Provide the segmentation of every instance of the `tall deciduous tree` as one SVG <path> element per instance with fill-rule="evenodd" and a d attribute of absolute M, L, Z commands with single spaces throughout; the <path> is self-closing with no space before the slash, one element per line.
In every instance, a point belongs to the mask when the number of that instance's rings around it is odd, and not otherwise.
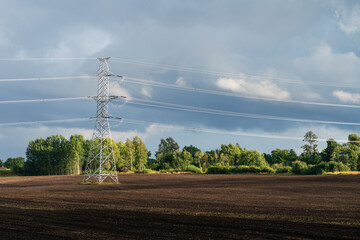
<path fill-rule="evenodd" d="M 323 150 L 321 154 L 322 161 L 323 161 L 327 162 L 336 160 L 337 156 L 336 155 L 336 149 L 341 147 L 341 145 L 337 143 L 334 139 L 330 139 L 328 140 L 327 141 L 327 147 L 324 149 Z"/>
<path fill-rule="evenodd" d="M 161 139 L 160 143 L 158 147 L 158 152 L 157 150 L 156 155 L 161 153 L 164 154 L 173 153 L 178 151 L 179 150 L 179 146 L 178 144 L 173 138 L 169 137 L 164 140 L 165 139 Z"/>
<path fill-rule="evenodd" d="M 135 150 L 133 142 L 129 139 L 127 139 L 125 143 L 127 150 L 125 156 L 125 157 L 130 165 L 130 169 L 132 172 L 133 168 L 133 167 L 135 159 Z"/>
<path fill-rule="evenodd" d="M 222 144 L 219 150 L 220 154 L 220 161 L 222 165 L 238 165 L 238 163 L 240 159 L 241 153 L 241 149 L 239 145 L 239 144 L 234 145 L 231 143 L 227 144 L 229 145 Z"/>
<path fill-rule="evenodd" d="M 116 162 L 117 168 L 119 170 L 120 170 L 124 167 L 129 167 L 127 163 L 127 158 L 126 160 L 127 154 L 127 148 L 126 144 L 122 141 L 119 141 L 118 145 L 117 143 L 117 146 L 119 150 L 119 157 Z"/>
<path fill-rule="evenodd" d="M 143 172 L 147 163 L 148 155 L 148 151 L 145 145 L 141 139 L 137 136 L 136 135 L 133 139 L 134 150 L 135 156 L 134 161 L 135 159 L 135 167 L 141 172 Z"/>
<path fill-rule="evenodd" d="M 200 152 L 202 151 L 198 148 L 192 145 L 188 146 L 186 146 L 183 148 L 183 152 L 185 150 L 189 152 L 192 156 L 194 158 L 196 153 L 200 151 Z"/>
<path fill-rule="evenodd" d="M 250 165 L 259 166 L 264 167 L 262 166 L 267 166 L 268 164 L 265 159 L 263 154 L 260 154 L 258 151 L 254 150 L 247 150 L 245 147 L 241 154 L 240 166 L 241 165 Z"/>
<path fill-rule="evenodd" d="M 360 136 L 359 136 L 355 133 L 351 134 L 348 137 L 349 144 L 353 146 L 360 147 Z"/>
<path fill-rule="evenodd" d="M 82 166 L 84 162 L 85 153 L 84 146 L 85 142 L 83 136 L 81 135 L 74 135 L 70 137 L 69 146 L 68 158 L 67 165 L 67 174 L 74 174 L 78 175 L 81 174 L 82 168 Z"/>
<path fill-rule="evenodd" d="M 308 131 L 304 136 L 303 142 L 304 141 L 310 143 L 303 146 L 302 147 L 304 150 L 304 152 L 309 154 L 312 155 L 317 151 L 317 145 L 313 143 L 317 142 L 318 137 L 317 136 L 316 134 L 311 131 Z"/>

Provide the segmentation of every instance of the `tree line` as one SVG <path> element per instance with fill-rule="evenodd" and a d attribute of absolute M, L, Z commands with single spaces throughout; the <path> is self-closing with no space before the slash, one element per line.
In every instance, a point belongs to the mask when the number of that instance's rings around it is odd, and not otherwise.
<path fill-rule="evenodd" d="M 307 174 L 320 174 L 324 172 L 339 171 L 360 171 L 360 137 L 356 134 L 349 134 L 347 143 L 340 144 L 332 139 L 328 139 L 326 148 L 319 152 L 316 145 L 317 135 L 310 131 L 305 134 L 304 139 L 303 153 L 299 155 L 292 149 L 275 149 L 269 154 L 243 148 L 237 143 L 222 144 L 218 149 L 203 152 L 197 147 L 190 145 L 181 149 L 176 141 L 172 138 L 161 139 L 158 149 L 152 158 L 143 141 L 137 135 L 131 140 L 121 141 L 117 143 L 113 140 L 108 139 L 104 141 L 112 141 L 116 166 L 118 171 L 148 172 L 152 170 L 163 172 L 182 172 L 187 171 L 201 173 L 280 173 Z M 44 139 L 40 138 L 29 142 L 26 152 L 26 160 L 22 158 L 9 158 L 4 162 L 0 161 L 0 165 L 7 167 L 18 173 L 28 175 L 78 175 L 83 173 L 91 150 L 92 140 L 85 140 L 82 135 L 74 135 L 67 139 L 60 135 L 53 135 Z"/>

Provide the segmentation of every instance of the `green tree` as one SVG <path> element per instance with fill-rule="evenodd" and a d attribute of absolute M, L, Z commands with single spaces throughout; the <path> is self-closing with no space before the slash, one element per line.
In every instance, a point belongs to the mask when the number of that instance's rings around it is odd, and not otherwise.
<path fill-rule="evenodd" d="M 169 137 L 164 140 L 165 139 L 161 139 L 160 143 L 158 147 L 158 150 L 155 155 L 157 156 L 157 155 L 161 153 L 164 154 L 173 153 L 178 151 L 179 150 L 179 146 L 178 144 L 173 138 Z"/>
<path fill-rule="evenodd" d="M 135 167 L 142 173 L 147 165 L 148 153 L 148 151 L 145 145 L 141 139 L 137 136 L 136 135 L 133 139 L 134 153 Z"/>
<path fill-rule="evenodd" d="M 126 159 L 127 153 L 128 151 L 127 146 L 123 141 L 119 141 L 119 144 L 118 142 L 117 146 L 119 150 L 119 157 L 116 162 L 117 168 L 119 170 L 120 170 L 124 167 L 129 168 L 129 165 L 128 167 Z"/>
<path fill-rule="evenodd" d="M 359 153 L 359 149 L 353 145 L 348 143 L 347 143 L 343 145 L 343 149 L 340 157 L 341 161 L 346 165 L 353 171 L 357 170 L 358 165 Z"/>
<path fill-rule="evenodd" d="M 219 151 L 217 149 L 216 151 L 213 150 L 205 152 L 207 153 L 208 165 L 211 166 L 219 165 L 220 163 Z"/>
<path fill-rule="evenodd" d="M 200 150 L 196 152 L 195 153 L 193 157 L 192 155 L 192 160 L 191 164 L 197 167 L 201 167 L 201 163 L 202 157 L 203 155 L 201 151 Z"/>
<path fill-rule="evenodd" d="M 240 165 L 257 166 L 264 167 L 268 165 L 266 161 L 265 160 L 264 155 L 255 150 L 247 150 L 245 147 L 241 154 Z"/>
<path fill-rule="evenodd" d="M 267 156 L 265 157 L 268 163 L 271 164 L 281 164 L 285 166 L 289 166 L 292 162 L 296 160 L 298 156 L 297 156 L 296 152 L 292 149 L 288 150 L 282 150 L 278 148 L 277 149 L 272 151 L 270 156 Z"/>
<path fill-rule="evenodd" d="M 179 151 L 176 152 L 176 157 L 173 162 L 172 165 L 175 169 L 178 169 L 183 171 L 187 169 L 190 165 L 193 159 L 191 153 L 185 150 L 181 152 Z"/>
<path fill-rule="evenodd" d="M 67 164 L 68 160 L 69 146 L 69 142 L 66 138 L 61 135 L 53 135 L 46 138 L 45 143 L 45 152 L 44 150 L 45 157 L 42 164 L 42 173 L 46 175 L 62 175 L 67 174 L 67 171 L 69 171 Z"/>
<path fill-rule="evenodd" d="M 226 153 L 220 153 L 220 161 L 218 162 L 218 166 L 230 166 L 231 160 L 230 155 L 224 154 Z"/>
<path fill-rule="evenodd" d="M 129 139 L 127 139 L 125 143 L 126 147 L 126 151 L 127 150 L 125 154 L 125 158 L 128 166 L 129 166 L 131 171 L 135 170 L 133 168 L 133 167 L 135 159 L 135 150 L 133 142 Z"/>
<path fill-rule="evenodd" d="M 316 134 L 311 131 L 308 131 L 304 136 L 303 142 L 304 141 L 310 143 L 303 146 L 301 147 L 303 148 L 305 153 L 310 153 L 308 154 L 313 155 L 316 151 L 317 153 L 317 145 L 313 143 L 317 142 L 318 136 L 317 138 Z"/>
<path fill-rule="evenodd" d="M 348 137 L 348 140 L 350 145 L 355 146 L 359 148 L 360 148 L 360 135 L 359 137 L 356 133 L 352 133 L 354 134 L 350 134 Z"/>
<path fill-rule="evenodd" d="M 8 158 L 5 162 L 5 167 L 10 168 L 13 172 L 18 173 L 23 173 L 24 163 L 25 159 L 22 157 L 18 157 L 16 158 Z"/>
<path fill-rule="evenodd" d="M 81 172 L 85 157 L 88 153 L 86 152 L 84 147 L 85 143 L 83 136 L 79 135 L 71 136 L 69 140 L 60 135 L 53 135 L 46 138 L 45 140 L 41 138 L 29 142 L 26 152 L 26 160 L 24 167 L 25 174 L 30 175 L 43 175 L 66 174 L 80 174 Z"/>
<path fill-rule="evenodd" d="M 330 161 L 340 162 L 344 164 L 347 167 L 354 171 L 360 169 L 360 148 L 359 143 L 360 137 L 356 134 L 350 134 L 348 137 L 349 142 L 342 145 L 338 144 L 337 145 L 332 147 L 331 152 Z M 324 152 L 327 153 L 328 151 Z M 324 156 L 326 156 L 325 153 Z"/>
<path fill-rule="evenodd" d="M 67 174 L 74 174 L 78 175 L 81 174 L 82 167 L 84 163 L 85 157 L 85 153 L 84 146 L 85 142 L 83 136 L 81 135 L 74 135 L 70 137 L 69 144 L 68 158 L 66 166 L 66 170 Z"/>
<path fill-rule="evenodd" d="M 222 144 L 220 148 L 220 161 L 223 166 L 230 166 L 238 165 L 240 159 L 241 153 L 241 149 L 239 145 L 238 144 L 234 145 L 231 143 L 227 144 L 229 145 Z"/>
<path fill-rule="evenodd" d="M 201 160 L 200 166 L 203 172 L 206 172 L 209 166 L 210 166 L 209 159 L 209 154 L 206 152 L 205 152 L 202 157 Z"/>
<path fill-rule="evenodd" d="M 200 151 L 200 152 L 202 151 L 198 148 L 192 145 L 188 146 L 186 146 L 183 148 L 183 152 L 185 150 L 191 154 L 194 159 L 196 153 Z"/>
<path fill-rule="evenodd" d="M 4 164 L 3 160 L 0 159 L 0 168 L 4 166 Z"/>
<path fill-rule="evenodd" d="M 336 155 L 336 149 L 340 147 L 341 147 L 341 145 L 337 143 L 334 139 L 330 139 L 328 140 L 327 141 L 327 147 L 324 149 L 323 150 L 321 154 L 322 161 L 327 162 L 333 161 L 337 158 Z"/>
<path fill-rule="evenodd" d="M 158 147 L 158 150 L 155 155 L 156 157 L 156 164 L 158 169 L 167 169 L 174 168 L 178 169 L 181 156 L 181 152 L 179 150 L 179 145 L 170 137 L 166 138 L 165 140 L 163 139 L 162 138 Z"/>
<path fill-rule="evenodd" d="M 313 164 L 311 165 L 319 164 L 321 162 L 322 158 L 321 159 L 321 154 L 320 154 L 317 152 L 316 152 L 311 155 L 309 154 L 311 153 L 305 153 L 305 152 L 301 154 L 300 153 L 299 160 L 304 162 L 308 164 Z"/>

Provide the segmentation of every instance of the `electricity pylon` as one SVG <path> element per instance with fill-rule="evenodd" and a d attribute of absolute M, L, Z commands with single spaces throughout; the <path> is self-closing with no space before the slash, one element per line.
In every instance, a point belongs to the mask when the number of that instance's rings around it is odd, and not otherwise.
<path fill-rule="evenodd" d="M 85 169 L 84 182 L 90 181 L 94 181 L 101 183 L 108 177 L 117 184 L 118 180 L 113 147 L 113 139 L 112 141 L 109 122 L 109 118 L 113 118 L 108 111 L 108 103 L 118 97 L 116 96 L 109 96 L 109 76 L 116 76 L 109 71 L 107 61 L 110 57 L 106 58 L 98 58 L 100 65 L 98 71 L 97 92 L 97 96 L 92 97 L 97 103 L 97 110 L 95 118 L 96 120 L 94 131 L 92 136 L 92 140 L 87 164 Z"/>

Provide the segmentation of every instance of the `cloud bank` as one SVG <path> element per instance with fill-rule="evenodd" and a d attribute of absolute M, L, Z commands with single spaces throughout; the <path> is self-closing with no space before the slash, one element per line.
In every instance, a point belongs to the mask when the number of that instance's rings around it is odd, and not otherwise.
<path fill-rule="evenodd" d="M 360 102 L 360 94 L 346 92 L 344 91 L 338 90 L 333 92 L 333 96 L 334 96 L 340 100 L 341 102 L 348 103 L 355 103 L 359 104 Z"/>

